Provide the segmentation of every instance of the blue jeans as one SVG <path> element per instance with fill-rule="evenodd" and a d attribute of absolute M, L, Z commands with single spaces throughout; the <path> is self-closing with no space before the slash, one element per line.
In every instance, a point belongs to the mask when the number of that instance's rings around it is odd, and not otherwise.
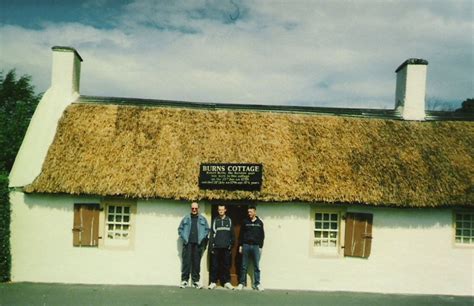
<path fill-rule="evenodd" d="M 253 286 L 255 287 L 260 284 L 260 271 L 259 267 L 260 255 L 260 250 L 258 245 L 243 244 L 242 249 L 242 263 L 241 270 L 240 279 L 239 283 L 246 286 L 247 282 L 247 271 L 250 257 L 253 262 L 254 268 L 254 281 Z"/>

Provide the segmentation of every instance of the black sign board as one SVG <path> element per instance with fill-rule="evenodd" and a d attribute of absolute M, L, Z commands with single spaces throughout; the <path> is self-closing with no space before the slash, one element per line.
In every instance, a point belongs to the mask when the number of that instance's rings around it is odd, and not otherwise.
<path fill-rule="evenodd" d="M 228 164 L 206 163 L 200 165 L 199 184 L 199 189 L 212 189 L 235 190 L 240 190 L 253 191 L 261 189 L 262 181 L 262 172 L 263 168 L 262 164 L 252 164 L 230 163 Z"/>

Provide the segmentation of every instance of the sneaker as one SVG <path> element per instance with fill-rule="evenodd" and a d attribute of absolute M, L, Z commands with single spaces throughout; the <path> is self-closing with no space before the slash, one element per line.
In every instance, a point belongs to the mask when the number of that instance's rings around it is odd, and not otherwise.
<path fill-rule="evenodd" d="M 232 283 L 227 282 L 226 284 L 225 282 L 224 288 L 232 290 L 234 290 L 234 287 L 230 284 Z"/>
<path fill-rule="evenodd" d="M 179 287 L 182 288 L 186 288 L 188 286 L 188 282 L 184 280 L 184 281 L 181 282 Z"/>
<path fill-rule="evenodd" d="M 216 283 L 212 282 L 208 287 L 208 289 L 212 290 L 213 289 L 216 287 Z"/>
<path fill-rule="evenodd" d="M 260 284 L 259 283 L 256 287 L 256 290 L 260 291 L 264 291 L 264 289 L 262 285 Z"/>
<path fill-rule="evenodd" d="M 197 289 L 202 289 L 202 284 L 199 282 L 193 282 L 193 287 Z"/>
<path fill-rule="evenodd" d="M 244 287 L 243 284 L 239 284 L 235 289 L 236 290 L 240 290 L 238 291 L 243 290 Z"/>

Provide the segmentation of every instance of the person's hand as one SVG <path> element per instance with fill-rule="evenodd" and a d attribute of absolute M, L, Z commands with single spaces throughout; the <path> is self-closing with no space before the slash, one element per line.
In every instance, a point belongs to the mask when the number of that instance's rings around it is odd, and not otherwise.
<path fill-rule="evenodd" d="M 242 246 L 239 246 L 239 253 L 242 253 Z"/>

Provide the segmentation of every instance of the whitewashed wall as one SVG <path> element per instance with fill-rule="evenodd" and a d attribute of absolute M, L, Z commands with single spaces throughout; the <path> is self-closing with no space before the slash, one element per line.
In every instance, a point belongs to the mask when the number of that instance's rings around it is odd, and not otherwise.
<path fill-rule="evenodd" d="M 308 230 L 310 221 L 310 206 L 306 204 L 259 205 L 259 214 L 264 219 L 267 236 L 262 259 L 262 281 L 268 288 L 314 290 L 361 291 L 372 292 L 473 295 L 474 256 L 474 248 L 461 248 L 453 246 L 452 209 L 420 209 L 354 208 L 347 211 L 372 213 L 374 217 L 372 233 L 372 252 L 368 259 L 346 257 L 336 258 L 326 258 L 311 256 L 306 241 L 311 240 L 312 231 Z"/>
<path fill-rule="evenodd" d="M 289 203 L 285 204 L 260 204 L 257 212 L 265 223 L 266 237 L 261 263 L 262 283 L 267 289 L 284 289 L 439 294 L 473 295 L 473 261 L 474 249 L 453 247 L 452 209 L 422 209 L 356 208 L 347 211 L 369 212 L 374 214 L 372 253 L 368 259 L 350 258 L 325 258 L 313 256 L 309 248 L 312 237 L 311 205 Z M 177 227 L 183 215 L 189 212 L 189 203 L 172 201 L 137 201 L 135 244 L 131 250 L 117 250 L 102 248 L 72 248 L 73 203 L 78 202 L 99 202 L 98 198 L 55 196 L 24 195 L 14 191 L 11 195 L 12 209 L 12 281 L 84 283 L 141 284 L 177 285 L 180 280 L 180 250 L 177 235 Z M 208 281 L 207 253 L 201 262 L 203 283 Z M 210 221 L 210 207 L 203 204 L 201 208 Z"/>
<path fill-rule="evenodd" d="M 180 281 L 180 247 L 177 230 L 179 223 L 184 215 L 190 212 L 190 203 L 169 201 L 138 201 L 137 206 L 135 242 L 133 248 L 126 250 L 119 250 L 111 248 L 81 248 L 72 246 L 73 211 L 74 203 L 99 203 L 99 198 L 74 197 L 64 196 L 25 195 L 19 192 L 10 193 L 12 208 L 11 239 L 12 249 L 12 281 L 79 283 L 140 284 L 178 285 Z M 201 263 L 202 279 L 206 284 L 208 277 L 207 251 Z M 205 205 L 201 205 L 201 213 L 205 212 Z"/>

